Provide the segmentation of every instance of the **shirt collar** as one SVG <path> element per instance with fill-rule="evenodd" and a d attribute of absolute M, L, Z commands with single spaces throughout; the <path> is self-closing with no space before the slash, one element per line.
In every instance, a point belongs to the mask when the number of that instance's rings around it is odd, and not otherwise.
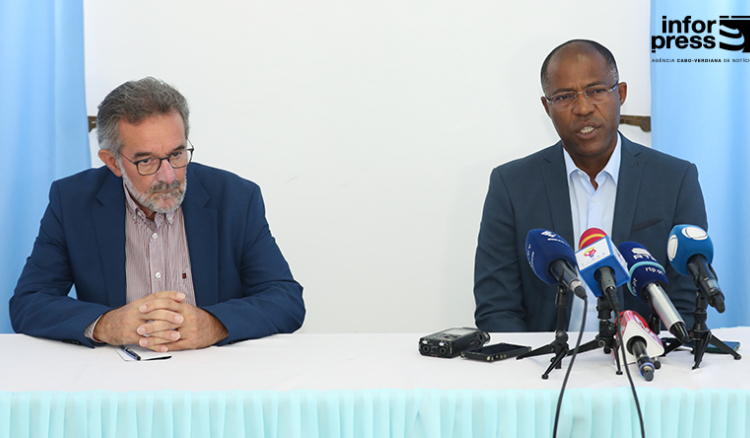
<path fill-rule="evenodd" d="M 609 174 L 612 178 L 616 186 L 617 184 L 621 160 L 621 137 L 618 131 L 616 146 L 607 164 L 597 177 L 603 173 Z M 567 150 L 563 147 L 564 158 L 566 169 L 566 173 L 568 176 L 568 181 L 571 181 L 573 174 L 577 171 L 583 173 L 585 173 L 577 167 Z"/>
<path fill-rule="evenodd" d="M 157 228 L 166 221 L 171 226 L 173 223 L 176 210 L 171 211 L 167 213 L 156 213 L 153 221 L 148 220 L 145 213 L 135 202 L 123 181 L 123 185 L 126 201 L 126 209 L 129 216 L 132 217 L 133 222 L 136 223 L 143 221 L 143 223 L 154 222 L 157 226 Z"/>

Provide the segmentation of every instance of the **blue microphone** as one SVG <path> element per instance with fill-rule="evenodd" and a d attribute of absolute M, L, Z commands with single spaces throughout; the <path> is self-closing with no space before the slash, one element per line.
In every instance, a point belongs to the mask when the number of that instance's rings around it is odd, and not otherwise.
<path fill-rule="evenodd" d="M 720 288 L 713 269 L 710 264 L 713 259 L 713 245 L 711 239 L 702 228 L 692 225 L 677 225 L 672 230 L 668 239 L 667 252 L 670 263 L 679 274 L 691 276 L 695 284 L 711 306 L 721 313 L 725 311 L 724 295 Z"/>
<path fill-rule="evenodd" d="M 619 245 L 618 249 L 626 261 L 629 269 L 630 279 L 628 286 L 629 291 L 643 302 L 650 304 L 666 328 L 683 344 L 689 342 L 690 338 L 683 319 L 663 289 L 667 287 L 668 281 L 664 269 L 649 252 L 645 247 L 635 242 L 624 242 Z"/>
<path fill-rule="evenodd" d="M 617 300 L 616 288 L 629 280 L 627 265 L 622 256 L 606 234 L 601 229 L 591 228 L 582 233 L 580 244 L 580 250 L 575 255 L 581 276 L 596 297 L 600 297 L 603 293 L 610 300 L 610 304 L 615 311 L 619 311 L 619 304 Z"/>
<path fill-rule="evenodd" d="M 529 264 L 535 274 L 543 281 L 548 284 L 562 284 L 581 298 L 585 300 L 586 292 L 574 269 L 576 262 L 573 250 L 563 238 L 551 231 L 540 229 L 533 229 L 527 234 L 526 245 L 526 253 Z"/>

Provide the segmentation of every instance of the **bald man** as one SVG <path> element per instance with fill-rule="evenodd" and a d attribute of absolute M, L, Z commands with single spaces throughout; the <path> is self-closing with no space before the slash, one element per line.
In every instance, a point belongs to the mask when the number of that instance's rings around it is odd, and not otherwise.
<path fill-rule="evenodd" d="M 528 232 L 533 229 L 548 229 L 560 235 L 573 247 L 577 247 L 581 234 L 592 226 L 604 230 L 616 245 L 626 241 L 634 241 L 644 245 L 666 270 L 669 281 L 667 293 L 689 328 L 693 322 L 696 292 L 689 278 L 679 275 L 668 262 L 666 249 L 669 232 L 676 224 L 692 224 L 707 229 L 705 206 L 695 165 L 632 142 L 618 132 L 620 108 L 627 98 L 627 84 L 620 81 L 615 59 L 609 50 L 595 41 L 571 40 L 555 48 L 544 61 L 541 69 L 542 105 L 561 139 L 556 144 L 524 158 L 501 165 L 493 170 L 483 212 L 475 260 L 475 319 L 478 329 L 491 332 L 554 331 L 556 327 L 555 285 L 546 285 L 534 274 L 526 260 L 525 243 Z M 573 294 L 568 294 L 566 326 L 578 327 L 585 311 L 588 330 L 599 326 L 594 296 L 589 292 L 589 307 L 584 309 L 580 300 L 573 307 Z M 651 314 L 651 308 L 620 286 L 617 292 L 621 310 L 634 310 L 646 317 Z"/>

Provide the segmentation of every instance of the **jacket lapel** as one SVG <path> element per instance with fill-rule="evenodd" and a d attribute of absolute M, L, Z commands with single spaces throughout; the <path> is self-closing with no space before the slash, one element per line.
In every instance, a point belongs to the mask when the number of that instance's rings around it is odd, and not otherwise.
<path fill-rule="evenodd" d="M 620 134 L 622 139 L 622 149 L 620 170 L 617 185 L 617 190 L 611 238 L 613 245 L 617 246 L 621 243 L 629 240 L 635 215 L 635 210 L 639 192 L 643 168 L 642 161 L 638 156 L 640 152 L 634 147 L 633 143 Z M 624 291 L 626 287 L 622 286 L 617 289 L 618 299 L 622 306 L 624 306 Z"/>
<path fill-rule="evenodd" d="M 196 164 L 190 164 L 187 169 L 187 191 L 182 206 L 186 232 L 196 303 L 200 308 L 218 303 L 219 270 L 218 237 L 218 229 L 217 210 L 207 206 L 211 197 L 205 189 L 201 180 L 196 174 L 195 169 Z"/>
<path fill-rule="evenodd" d="M 572 247 L 575 246 L 573 232 L 572 215 L 570 203 L 570 197 L 565 164 L 563 153 L 562 143 L 558 142 L 553 148 L 549 148 L 547 154 L 543 157 L 542 168 L 542 173 L 550 209 L 551 220 L 554 226 L 554 231 L 565 239 Z"/>
<path fill-rule="evenodd" d="M 640 152 L 634 146 L 632 142 L 622 136 L 622 146 L 621 165 L 617 185 L 617 190 L 611 239 L 618 244 L 629 240 L 633 224 L 643 168 L 642 161 L 639 156 Z"/>
<path fill-rule="evenodd" d="M 108 175 L 97 195 L 97 200 L 101 204 L 92 208 L 92 214 L 100 260 L 103 272 L 104 286 L 108 300 L 107 305 L 114 308 L 120 307 L 126 304 L 125 236 L 125 200 L 123 183 L 121 179 L 113 174 L 107 169 Z"/>
<path fill-rule="evenodd" d="M 570 201 L 570 194 L 567 180 L 567 176 L 563 152 L 562 142 L 558 142 L 555 147 L 549 148 L 543 158 L 541 167 L 543 179 L 546 191 L 549 208 L 554 231 L 573 247 L 575 246 L 573 231 L 572 216 Z M 573 300 L 573 293 L 568 295 L 566 328 L 569 323 L 569 319 Z"/>

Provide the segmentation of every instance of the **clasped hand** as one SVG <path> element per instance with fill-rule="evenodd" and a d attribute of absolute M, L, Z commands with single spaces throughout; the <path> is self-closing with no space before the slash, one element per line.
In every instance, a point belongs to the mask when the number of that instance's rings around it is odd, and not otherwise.
<path fill-rule="evenodd" d="M 185 293 L 172 291 L 160 291 L 152 294 L 106 313 L 100 318 L 94 330 L 94 339 L 113 345 L 135 344 L 161 352 L 202 348 L 212 345 L 226 337 L 228 332 L 224 325 L 210 313 L 185 302 Z"/>

